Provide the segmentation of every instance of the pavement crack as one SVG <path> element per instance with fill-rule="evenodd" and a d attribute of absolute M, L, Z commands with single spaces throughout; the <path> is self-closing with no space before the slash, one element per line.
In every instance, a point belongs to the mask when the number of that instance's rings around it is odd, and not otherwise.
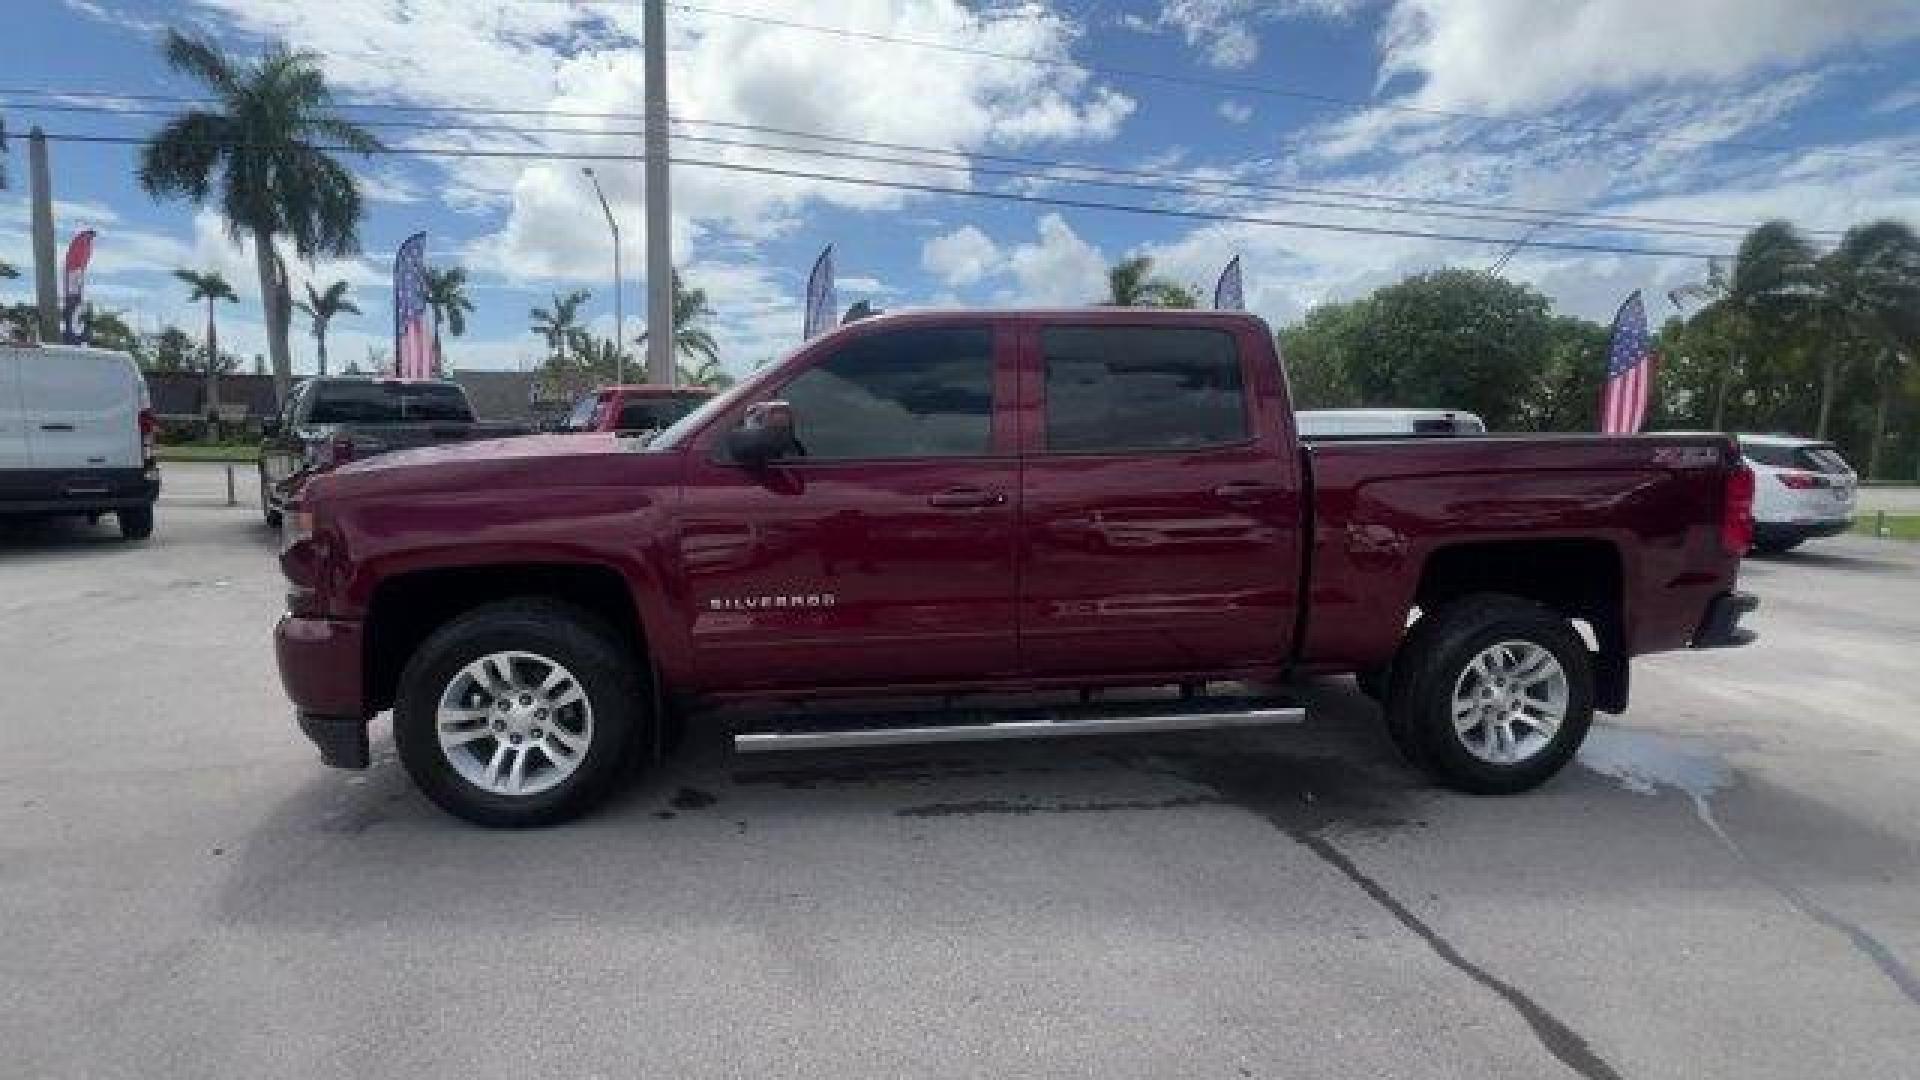
<path fill-rule="evenodd" d="M 1394 827 L 1396 804 L 1406 793 L 1335 758 L 1306 759 L 1264 755 L 1190 756 L 1176 766 L 1190 781 L 1208 787 L 1228 802 L 1260 816 L 1337 872 L 1424 943 L 1439 958 L 1504 1001 L 1525 1021 L 1542 1048 L 1586 1080 L 1621 1080 L 1621 1074 L 1592 1048 L 1585 1038 L 1526 993 L 1473 961 L 1343 852 L 1326 835 L 1331 826 L 1359 821 L 1378 822 Z"/>
<path fill-rule="evenodd" d="M 1421 940 L 1442 960 L 1502 998 L 1524 1019 L 1543 1047 L 1568 1067 L 1589 1080 L 1621 1080 L 1621 1075 L 1594 1051 L 1585 1039 L 1526 993 L 1465 957 L 1455 946 L 1321 835 L 1283 827 L 1285 833 L 1340 873 Z"/>
<path fill-rule="evenodd" d="M 1703 824 L 1753 878 L 1770 888 L 1803 917 L 1839 934 L 1876 966 L 1881 973 L 1916 1006 L 1920 1006 L 1920 977 L 1871 932 L 1827 908 L 1756 860 L 1723 828 L 1704 795 L 1689 792 L 1696 815 Z"/>

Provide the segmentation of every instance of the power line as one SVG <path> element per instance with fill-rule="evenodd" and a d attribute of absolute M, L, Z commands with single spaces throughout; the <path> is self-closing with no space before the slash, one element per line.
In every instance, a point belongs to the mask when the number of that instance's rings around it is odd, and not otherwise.
<path fill-rule="evenodd" d="M 924 168 L 964 169 L 985 175 L 1177 194 L 1199 194 L 1257 201 L 1234 191 L 1278 192 L 1288 197 L 1265 196 L 1258 201 L 1287 205 L 1447 219 L 1537 225 L 1548 221 L 1582 230 L 1624 232 L 1722 239 L 1707 228 L 1743 232 L 1752 225 L 1717 221 L 1612 213 L 1565 208 L 1546 208 L 1246 180 L 947 149 L 828 135 L 764 125 L 676 118 L 676 124 L 765 133 L 783 137 L 935 155 L 971 161 L 1004 162 L 1048 170 L 1042 173 L 948 164 L 686 134 L 677 137 L 683 141 Z M 606 137 L 640 137 L 639 130 L 535 127 L 430 121 L 366 120 L 359 124 L 374 129 L 477 132 L 531 136 L 580 135 Z M 135 116 L 174 116 L 171 110 L 73 104 L 27 105 L 25 111 L 96 113 Z M 1376 205 L 1331 202 L 1298 198 L 1299 193 L 1365 201 Z M 1469 212 L 1404 209 L 1410 206 L 1443 206 Z M 1109 180 L 1107 176 L 1140 178 L 1154 183 L 1131 183 Z M 1810 234 L 1838 234 L 1838 230 L 1809 229 Z M 1062 172 L 1103 174 L 1097 177 L 1066 175 Z"/>
<path fill-rule="evenodd" d="M 1087 199 L 971 189 L 694 158 L 673 157 L 671 164 L 735 173 L 811 180 L 855 186 L 1078 209 L 1107 210 L 1150 216 L 1224 223 L 1239 223 L 1359 235 L 1505 246 L 1513 242 L 1510 238 L 1255 216 L 1203 210 L 1144 206 Z M 309 150 L 377 155 L 568 160 L 645 161 L 645 155 L 538 150 L 391 148 L 368 151 L 342 146 L 307 144 Z M 1704 259 L 1718 257 L 1710 252 L 1625 246 L 1571 241 L 1531 241 L 1530 247 L 1573 251 Z M 148 140 L 141 137 L 47 134 L 51 141 L 117 145 L 144 145 Z M 277 144 L 211 143 L 223 148 L 265 150 L 285 149 Z"/>
<path fill-rule="evenodd" d="M 1740 148 L 1757 152 L 1807 154 L 1855 160 L 1920 163 L 1920 155 L 1868 154 L 1741 140 L 1686 136 L 1672 133 L 1642 133 L 1610 131 L 1596 127 L 1541 119 L 1523 120 L 1460 110 L 1382 102 L 1290 88 L 1152 70 L 1088 64 L 1064 58 L 1006 52 L 944 42 L 836 27 L 773 16 L 674 2 L 666 6 L 685 12 L 862 40 L 1092 73 L 1117 78 L 1129 78 L 1222 91 L 1300 100 L 1331 107 L 1381 110 L 1429 117 L 1507 125 L 1531 124 L 1570 134 L 1598 136 L 1605 140 L 1632 141 L 1657 144 L 1667 142 Z M 523 3 L 552 3 L 556 0 L 516 0 Z M 580 0 L 584 2 L 610 2 L 614 0 Z"/>

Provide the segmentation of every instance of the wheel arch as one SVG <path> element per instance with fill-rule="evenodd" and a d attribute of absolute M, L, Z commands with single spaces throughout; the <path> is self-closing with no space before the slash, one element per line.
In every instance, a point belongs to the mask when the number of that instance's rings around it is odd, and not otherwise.
<path fill-rule="evenodd" d="M 1598 536 L 1462 542 L 1434 548 L 1424 560 L 1413 601 L 1421 612 L 1433 611 L 1458 598 L 1478 593 L 1496 593 L 1532 599 L 1589 628 L 1594 655 L 1595 707 L 1612 714 L 1625 710 L 1629 694 L 1626 638 L 1626 567 L 1618 544 Z"/>
<path fill-rule="evenodd" d="M 392 707 L 402 671 L 422 642 L 438 628 L 469 611 L 497 601 L 540 598 L 563 601 L 596 616 L 616 632 L 638 660 L 649 657 L 649 639 L 628 580 L 612 566 L 585 562 L 531 561 L 427 568 L 396 575 L 377 584 L 366 612 L 363 661 L 364 697 L 370 713 Z"/>

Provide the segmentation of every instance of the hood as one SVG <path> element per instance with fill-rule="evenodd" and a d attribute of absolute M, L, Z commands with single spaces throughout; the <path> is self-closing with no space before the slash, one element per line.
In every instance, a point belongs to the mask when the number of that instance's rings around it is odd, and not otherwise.
<path fill-rule="evenodd" d="M 315 496 L 329 500 L 401 495 L 451 494 L 590 487 L 617 484 L 628 487 L 675 481 L 679 456 L 649 450 L 632 438 L 623 439 L 609 433 L 561 433 L 528 435 L 399 450 L 346 465 L 317 477 Z"/>

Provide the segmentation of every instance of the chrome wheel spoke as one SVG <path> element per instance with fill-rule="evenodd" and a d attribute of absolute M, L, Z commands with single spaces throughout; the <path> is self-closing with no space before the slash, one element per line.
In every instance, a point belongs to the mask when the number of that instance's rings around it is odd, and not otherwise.
<path fill-rule="evenodd" d="M 594 733 L 592 705 L 573 673 L 550 657 L 523 651 L 504 651 L 476 658 L 451 677 L 442 691 L 435 719 L 440 746 L 447 763 L 469 784 L 496 795 L 531 796 L 550 789 L 571 777 L 589 753 Z M 491 738 L 492 747 L 481 744 Z"/>
<path fill-rule="evenodd" d="M 1565 717 L 1569 702 L 1567 674 L 1552 651 L 1531 641 L 1509 640 L 1488 645 L 1465 664 L 1454 684 L 1451 717 L 1462 746 L 1474 757 L 1497 765 L 1519 764 L 1531 759 L 1552 743 Z"/>

